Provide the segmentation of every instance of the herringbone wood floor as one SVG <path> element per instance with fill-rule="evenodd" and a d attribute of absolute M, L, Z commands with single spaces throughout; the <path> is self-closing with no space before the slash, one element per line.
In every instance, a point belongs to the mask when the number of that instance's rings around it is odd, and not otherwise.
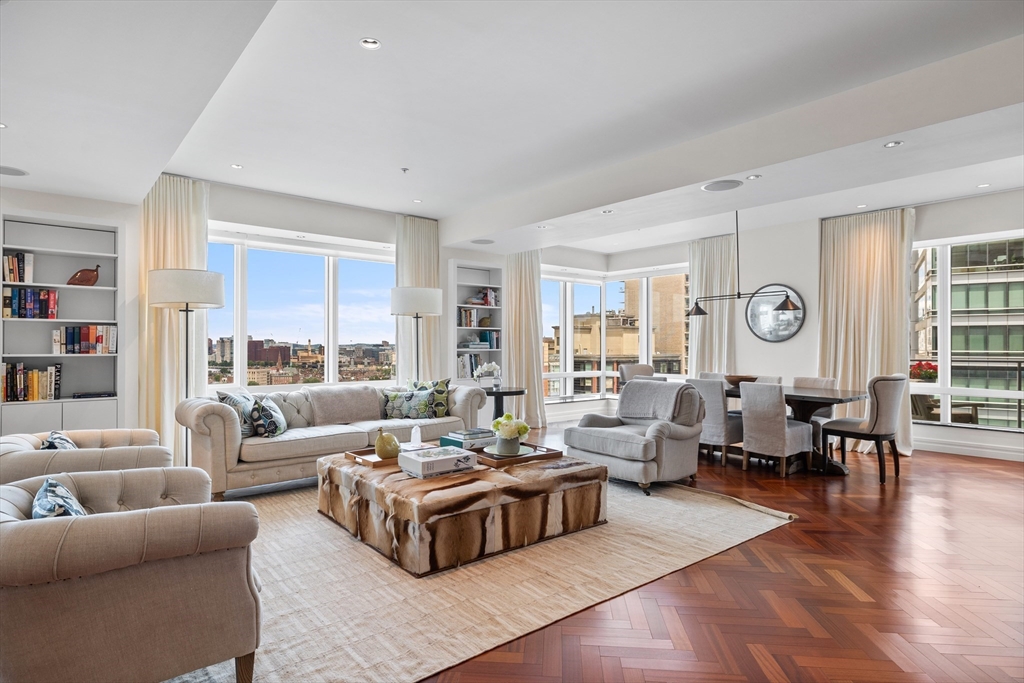
<path fill-rule="evenodd" d="M 428 679 L 429 683 L 600 681 L 627 683 L 699 681 L 865 681 L 950 682 L 1024 680 L 1024 464 L 920 452 L 901 461 L 901 478 L 894 479 L 890 461 L 887 485 L 879 486 L 876 456 L 852 453 L 850 477 L 828 477 L 800 472 L 782 480 L 766 466 L 742 472 L 734 455 L 726 468 L 702 458 L 696 486 L 799 514 L 799 520 L 690 567 L 549 626 Z M 550 429 L 544 441 L 557 444 L 559 432 Z"/>

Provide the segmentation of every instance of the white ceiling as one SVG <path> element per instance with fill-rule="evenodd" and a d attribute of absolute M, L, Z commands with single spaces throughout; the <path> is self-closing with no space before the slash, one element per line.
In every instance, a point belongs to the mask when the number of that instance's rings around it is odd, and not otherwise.
<path fill-rule="evenodd" d="M 283 2 L 276 5 L 179 148 L 166 170 L 196 177 L 368 207 L 440 218 L 484 202 L 780 111 L 1013 36 L 1024 32 L 1024 2 L 980 1 L 970 2 L 915 2 Z M 357 41 L 370 35 L 384 44 L 375 52 L 360 49 Z"/>
<path fill-rule="evenodd" d="M 762 117 L 1024 33 L 1024 2 L 998 0 L 905 2 L 792 2 L 784 0 L 720 2 L 428 2 L 194 1 L 14 0 L 0 3 L 0 122 L 0 163 L 31 171 L 27 178 L 0 176 L 2 186 L 138 204 L 162 171 L 323 200 L 439 218 Z M 722 232 L 728 209 L 744 208 L 744 227 L 856 210 L 846 203 L 903 204 L 968 194 L 957 189 L 979 173 L 989 182 L 1020 185 L 1024 108 L 1015 106 L 906 132 L 907 145 L 891 152 L 868 142 L 759 169 L 764 179 L 716 197 L 689 186 L 615 205 L 616 213 L 595 222 L 589 212 L 554 218 L 547 232 L 527 226 L 499 233 L 487 251 L 508 251 L 560 243 L 608 254 Z M 368 35 L 383 41 L 380 51 L 363 51 L 357 42 Z"/>
<path fill-rule="evenodd" d="M 0 164 L 29 171 L 26 177 L 0 176 L 1 186 L 136 204 L 143 199 L 274 3 L 270 0 L 202 2 L 163 0 L 131 2 L 14 0 L 0 5 L 0 121 L 8 127 L 0 130 Z"/>

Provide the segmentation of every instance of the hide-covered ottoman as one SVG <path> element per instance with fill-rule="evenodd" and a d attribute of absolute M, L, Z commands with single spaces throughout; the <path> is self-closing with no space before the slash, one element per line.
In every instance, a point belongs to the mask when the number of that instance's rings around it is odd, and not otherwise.
<path fill-rule="evenodd" d="M 603 466 L 568 457 L 494 469 L 482 465 L 471 471 L 423 480 L 406 475 L 397 465 L 372 468 L 359 465 L 338 454 L 318 459 L 319 489 L 318 510 L 416 577 L 466 564 L 481 558 L 601 524 L 606 521 L 607 469 Z"/>

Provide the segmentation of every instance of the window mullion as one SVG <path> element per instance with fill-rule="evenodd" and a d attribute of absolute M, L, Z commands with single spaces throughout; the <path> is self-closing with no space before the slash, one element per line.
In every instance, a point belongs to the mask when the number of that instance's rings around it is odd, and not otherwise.
<path fill-rule="evenodd" d="M 599 394 L 602 399 L 606 397 L 607 385 L 607 371 L 606 367 L 607 345 L 607 322 L 606 317 L 607 307 L 606 303 L 607 287 L 608 282 L 604 282 L 599 288 L 600 326 L 601 324 L 600 343 L 600 357 L 599 364 L 600 374 L 597 379 L 600 383 L 600 390 Z"/>
<path fill-rule="evenodd" d="M 234 360 L 234 375 L 236 383 L 241 386 L 247 386 L 248 381 L 247 306 L 247 246 L 243 244 L 234 244 L 234 260 L 235 264 L 234 273 L 234 298 L 235 312 L 233 354 Z"/>
<path fill-rule="evenodd" d="M 562 299 L 563 303 L 562 312 L 563 338 L 563 371 L 571 373 L 575 371 L 574 354 L 574 329 L 572 312 L 573 308 L 573 288 L 571 283 L 562 281 Z M 562 396 L 573 396 L 574 380 L 570 377 L 567 381 L 568 386 L 563 386 Z"/>
<path fill-rule="evenodd" d="M 326 313 L 324 343 L 325 382 L 331 383 L 339 381 L 339 341 L 340 337 L 338 308 L 340 303 L 338 291 L 339 281 L 339 267 L 340 259 L 336 257 L 327 257 L 325 290 L 326 294 L 325 309 Z"/>
<path fill-rule="evenodd" d="M 951 248 L 948 244 L 936 248 L 936 264 L 937 286 L 935 307 L 937 311 L 938 339 L 938 356 L 939 366 L 937 382 L 939 388 L 949 389 L 952 385 L 951 376 L 951 330 L 952 324 L 951 301 Z M 940 397 L 940 423 L 948 424 L 952 422 L 951 396 L 944 393 Z"/>

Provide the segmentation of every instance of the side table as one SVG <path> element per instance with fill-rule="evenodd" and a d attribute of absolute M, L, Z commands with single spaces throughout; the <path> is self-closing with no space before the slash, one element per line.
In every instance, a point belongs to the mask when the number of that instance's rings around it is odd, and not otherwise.
<path fill-rule="evenodd" d="M 525 388 L 509 387 L 502 387 L 500 388 L 485 388 L 484 390 L 487 395 L 493 397 L 493 415 L 492 419 L 496 420 L 503 416 L 505 412 L 504 407 L 504 396 L 519 396 L 524 395 L 528 392 Z"/>

